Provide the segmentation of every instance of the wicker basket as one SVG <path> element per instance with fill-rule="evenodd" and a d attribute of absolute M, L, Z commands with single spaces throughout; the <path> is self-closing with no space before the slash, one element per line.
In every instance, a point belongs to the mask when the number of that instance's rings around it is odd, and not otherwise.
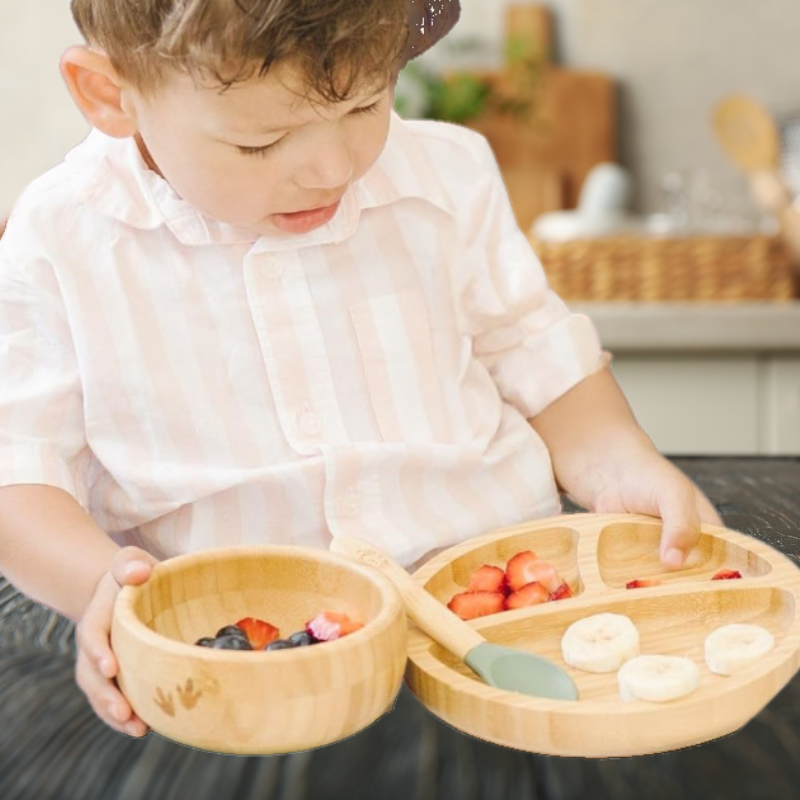
<path fill-rule="evenodd" d="M 548 276 L 551 287 L 565 300 L 615 301 L 622 300 L 653 301 L 713 301 L 792 300 L 797 294 L 789 253 L 780 238 L 764 236 L 744 237 L 723 237 L 703 236 L 679 238 L 653 238 L 626 236 L 560 243 L 531 240 Z"/>

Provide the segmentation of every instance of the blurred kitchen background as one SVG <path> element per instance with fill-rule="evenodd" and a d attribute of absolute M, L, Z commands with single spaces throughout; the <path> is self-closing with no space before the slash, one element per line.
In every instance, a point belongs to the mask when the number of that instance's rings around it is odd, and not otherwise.
<path fill-rule="evenodd" d="M 797 0 L 567 0 L 533 3 L 508 0 L 462 0 L 462 18 L 450 35 L 402 73 L 396 108 L 402 116 L 446 119 L 479 130 L 489 138 L 501 166 L 519 224 L 530 237 L 554 287 L 573 309 L 589 314 L 614 357 L 613 368 L 642 426 L 667 455 L 800 455 L 800 203 L 800 71 L 797 58 L 800 6 Z M 1 0 L 4 24 L 0 29 L 0 220 L 29 181 L 59 161 L 89 131 L 60 81 L 57 58 L 68 45 L 80 40 L 65 0 Z"/>

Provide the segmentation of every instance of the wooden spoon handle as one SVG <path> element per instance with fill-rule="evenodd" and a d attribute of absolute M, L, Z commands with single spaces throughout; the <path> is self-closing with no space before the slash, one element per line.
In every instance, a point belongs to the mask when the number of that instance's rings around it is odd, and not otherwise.
<path fill-rule="evenodd" d="M 418 627 L 449 651 L 463 660 L 468 652 L 478 645 L 484 643 L 485 639 L 424 589 L 398 564 L 367 542 L 357 537 L 339 536 L 334 538 L 330 546 L 332 552 L 348 556 L 381 572 L 392 581 L 400 593 L 406 607 L 408 614 Z"/>

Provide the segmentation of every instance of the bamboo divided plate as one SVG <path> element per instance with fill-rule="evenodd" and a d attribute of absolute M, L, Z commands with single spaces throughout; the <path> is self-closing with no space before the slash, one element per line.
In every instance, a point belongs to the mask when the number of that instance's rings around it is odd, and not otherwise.
<path fill-rule="evenodd" d="M 766 706 L 800 669 L 800 622 L 796 611 L 800 597 L 800 570 L 790 559 L 759 540 L 722 527 L 704 525 L 698 542 L 679 571 L 666 570 L 658 558 L 661 522 L 648 516 L 570 514 L 521 525 L 477 537 L 438 554 L 415 573 L 414 578 L 444 604 L 466 588 L 470 575 L 484 563 L 503 567 L 514 553 L 531 549 L 553 565 L 570 586 L 573 597 L 482 617 L 467 623 L 492 642 L 535 652 L 566 668 L 578 686 L 579 699 L 573 702 L 530 697 L 489 687 L 459 661 L 415 627 L 410 626 L 406 682 L 429 711 L 460 730 L 493 743 L 542 754 L 604 758 L 651 754 L 695 745 L 736 731 Z M 566 665 L 561 656 L 561 638 L 567 627 L 577 620 L 602 611 L 628 615 L 640 632 L 641 654 L 679 655 L 693 659 L 700 672 L 699 687 L 690 695 L 665 703 L 621 700 L 616 673 L 592 674 Z M 716 628 L 736 621 L 762 625 L 775 636 L 775 648 L 758 663 L 731 677 L 710 673 L 704 658 L 704 639 Z M 626 589 L 628 580 L 661 577 L 660 586 Z M 740 571 L 742 579 L 710 580 L 722 567 Z"/>

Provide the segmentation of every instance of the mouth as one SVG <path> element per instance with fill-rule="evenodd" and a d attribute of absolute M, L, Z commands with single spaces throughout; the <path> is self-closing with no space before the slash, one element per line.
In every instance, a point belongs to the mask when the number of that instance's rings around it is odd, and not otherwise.
<path fill-rule="evenodd" d="M 341 198 L 329 205 L 306 210 L 276 214 L 271 217 L 277 229 L 287 233 L 304 233 L 326 224 L 331 221 L 337 212 L 341 204 Z"/>

